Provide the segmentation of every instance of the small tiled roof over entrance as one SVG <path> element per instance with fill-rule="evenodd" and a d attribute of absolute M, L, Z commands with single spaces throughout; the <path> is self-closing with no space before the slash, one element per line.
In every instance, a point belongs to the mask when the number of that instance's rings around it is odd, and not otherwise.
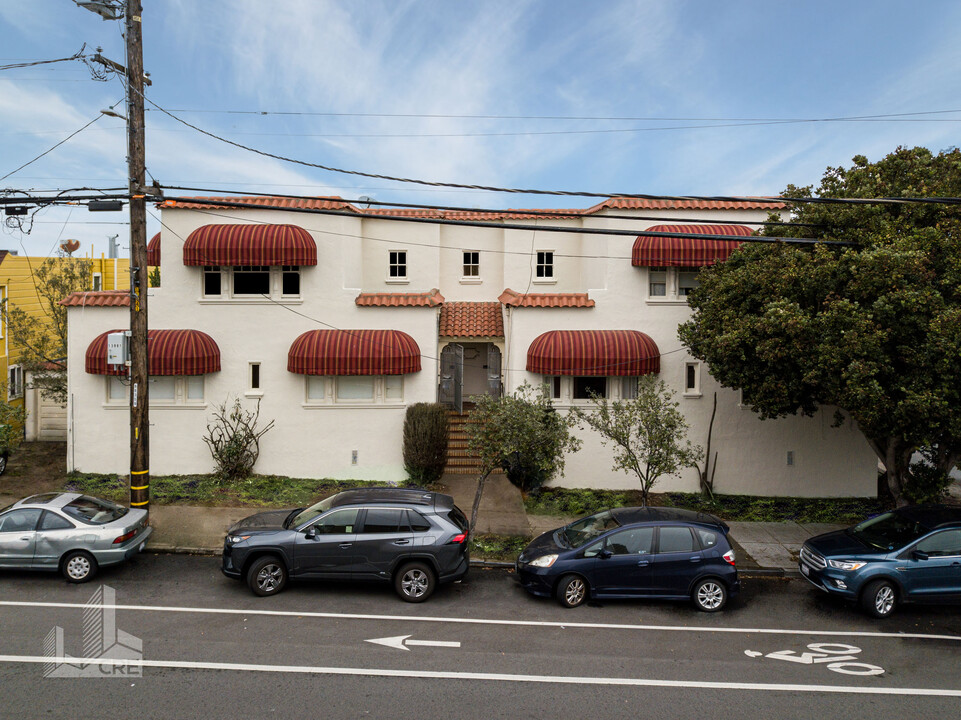
<path fill-rule="evenodd" d="M 149 375 L 198 375 L 215 372 L 221 369 L 219 346 L 208 334 L 200 331 L 187 329 L 150 329 L 147 337 Z M 85 357 L 85 369 L 87 373 L 103 375 L 127 375 L 128 369 L 123 365 L 107 365 L 107 336 L 122 330 L 112 330 L 99 335 L 89 344 Z"/>
<path fill-rule="evenodd" d="M 519 293 L 508 288 L 499 296 L 499 301 L 506 306 L 515 307 L 560 308 L 587 308 L 594 307 L 595 301 L 589 298 L 587 293 Z"/>
<path fill-rule="evenodd" d="M 369 307 L 437 307 L 444 303 L 444 299 L 437 288 L 425 293 L 360 293 L 355 300 L 356 306 Z"/>
<path fill-rule="evenodd" d="M 484 337 L 504 337 L 504 331 L 503 320 L 500 302 L 445 302 L 441 308 L 439 327 L 439 335 L 443 337 L 475 338 Z"/>

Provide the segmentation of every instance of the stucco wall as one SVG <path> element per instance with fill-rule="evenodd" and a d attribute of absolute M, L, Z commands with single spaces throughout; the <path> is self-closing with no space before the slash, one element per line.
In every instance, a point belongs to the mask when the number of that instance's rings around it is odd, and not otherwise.
<path fill-rule="evenodd" d="M 214 405 L 240 397 L 248 408 L 260 397 L 262 423 L 273 419 L 277 426 L 263 437 L 258 472 L 297 476 L 319 476 L 403 480 L 402 441 L 403 414 L 408 403 L 436 400 L 438 340 L 437 308 L 358 308 L 353 300 L 359 292 L 424 292 L 437 286 L 447 300 L 493 301 L 507 286 L 518 292 L 588 292 L 597 305 L 589 309 L 518 308 L 505 312 L 504 385 L 509 392 L 524 382 L 539 383 L 542 377 L 526 372 L 526 351 L 537 334 L 554 329 L 629 329 L 642 331 L 655 340 L 661 353 L 661 377 L 677 392 L 695 443 L 705 445 L 715 390 L 719 399 L 711 450 L 718 453 L 715 487 L 719 492 L 802 495 L 873 495 L 876 489 L 875 458 L 860 433 L 849 425 L 831 428 L 832 408 L 813 417 L 761 422 L 738 402 L 738 392 L 719 388 L 701 366 L 699 396 L 683 397 L 685 363 L 691 361 L 677 337 L 677 326 L 690 315 L 686 301 L 647 298 L 647 269 L 632 267 L 630 257 L 634 238 L 403 223 L 380 219 L 303 215 L 277 210 L 217 211 L 216 215 L 170 208 L 163 213 L 162 287 L 150 291 L 148 324 L 153 328 L 193 328 L 210 334 L 221 348 L 222 371 L 205 376 L 205 400 L 195 405 L 151 408 L 151 472 L 156 473 L 208 472 L 213 464 L 202 438 Z M 302 269 L 300 300 L 203 300 L 201 269 L 182 265 L 182 242 L 196 226 L 245 220 L 299 224 L 310 232 L 318 247 L 318 266 Z M 315 408 L 306 402 L 305 377 L 287 372 L 287 352 L 294 339 L 306 330 L 331 327 L 343 329 L 399 329 L 411 335 L 421 348 L 422 371 L 404 377 L 403 401 L 360 407 L 337 403 Z M 99 332 L 127 325 L 127 310 L 92 308 L 70 310 L 70 465 L 78 470 L 126 472 L 130 455 L 127 406 L 107 403 L 105 378 L 82 373 L 84 349 Z M 566 475 L 554 484 L 572 487 L 636 488 L 636 479 L 610 469 L 611 453 L 587 430 L 583 450 L 567 459 Z M 736 219 L 747 224 L 765 219 L 765 212 L 658 211 L 662 219 L 628 220 L 600 215 L 549 224 L 639 230 L 674 219 Z M 531 251 L 550 250 L 556 254 L 553 282 L 536 282 Z M 387 282 L 388 249 L 408 251 L 408 282 Z M 462 250 L 481 251 L 480 282 L 462 282 Z M 663 479 L 657 489 L 697 490 L 697 473 L 689 469 L 678 479 Z M 248 365 L 261 363 L 261 391 L 248 391 Z"/>

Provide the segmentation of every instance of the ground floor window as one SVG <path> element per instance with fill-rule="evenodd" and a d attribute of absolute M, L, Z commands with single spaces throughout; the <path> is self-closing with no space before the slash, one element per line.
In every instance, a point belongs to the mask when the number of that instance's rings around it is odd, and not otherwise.
<path fill-rule="evenodd" d="M 205 376 L 201 375 L 193 376 L 150 376 L 148 392 L 151 406 L 176 405 L 194 405 L 203 404 L 205 399 L 204 384 Z M 107 404 L 129 405 L 129 379 L 125 376 L 106 376 L 107 385 L 106 396 Z"/>
<path fill-rule="evenodd" d="M 543 381 L 552 400 L 560 404 L 565 404 L 573 402 L 582 403 L 588 402 L 593 397 L 597 397 L 615 400 L 624 400 L 636 398 L 639 377 L 633 376 L 600 377 L 596 376 L 544 376 Z"/>
<path fill-rule="evenodd" d="M 358 376 L 322 376 L 306 375 L 306 400 L 308 405 L 339 404 L 373 404 L 398 403 L 403 401 L 403 375 L 377 376 L 364 375 Z"/>
<path fill-rule="evenodd" d="M 8 385 L 7 389 L 8 395 L 8 400 L 22 397 L 24 389 L 23 386 L 23 374 L 22 367 L 18 365 L 9 366 L 8 373 Z"/>

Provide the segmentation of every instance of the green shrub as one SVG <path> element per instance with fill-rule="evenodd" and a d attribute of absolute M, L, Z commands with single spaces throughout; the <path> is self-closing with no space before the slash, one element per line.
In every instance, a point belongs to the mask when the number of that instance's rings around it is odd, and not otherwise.
<path fill-rule="evenodd" d="M 447 459 L 448 430 L 449 422 L 446 407 L 436 403 L 417 403 L 408 407 L 406 412 L 403 433 L 403 454 L 405 469 L 413 483 L 428 486 L 438 481 L 443 474 Z"/>
<path fill-rule="evenodd" d="M 905 499 L 914 504 L 935 503 L 943 502 L 947 494 L 948 489 L 954 480 L 927 461 L 911 463 L 910 468 L 910 480 L 904 488 Z"/>

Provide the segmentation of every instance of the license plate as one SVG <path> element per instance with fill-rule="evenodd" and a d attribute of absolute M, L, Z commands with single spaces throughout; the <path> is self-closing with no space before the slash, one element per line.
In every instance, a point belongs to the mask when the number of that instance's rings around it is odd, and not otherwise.
<path fill-rule="evenodd" d="M 806 565 L 802 564 L 801 566 L 801 570 L 804 575 L 809 575 L 809 569 Z"/>

